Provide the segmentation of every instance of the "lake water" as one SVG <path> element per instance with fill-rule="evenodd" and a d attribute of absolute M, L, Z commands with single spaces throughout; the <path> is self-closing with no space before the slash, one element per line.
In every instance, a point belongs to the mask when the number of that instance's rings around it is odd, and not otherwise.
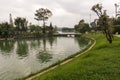
<path fill-rule="evenodd" d="M 63 37 L 55 37 L 51 38 L 44 38 L 40 39 L 24 40 L 20 40 L 4 41 L 0 41 L 0 80 L 13 80 L 15 79 L 24 77 L 30 75 L 31 73 L 35 73 L 57 62 L 66 58 L 71 55 L 72 55 L 81 50 L 85 48 L 90 42 L 90 40 L 83 38 L 64 37 Z"/>

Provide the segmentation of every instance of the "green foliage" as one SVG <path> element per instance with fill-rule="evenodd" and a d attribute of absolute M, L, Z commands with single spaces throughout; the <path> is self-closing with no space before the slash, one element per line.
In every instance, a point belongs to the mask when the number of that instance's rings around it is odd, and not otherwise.
<path fill-rule="evenodd" d="M 52 16 L 52 12 L 48 9 L 41 8 L 37 10 L 36 11 L 35 16 L 36 16 L 35 20 L 39 21 L 43 21 L 43 33 L 46 33 L 46 30 L 45 21 L 49 19 L 48 18 Z"/>
<path fill-rule="evenodd" d="M 62 32 L 73 32 L 74 30 L 74 28 L 70 28 L 64 27 L 62 28 Z"/>
<path fill-rule="evenodd" d="M 0 25 L 0 36 L 6 38 L 10 37 L 14 34 L 14 30 L 13 26 L 12 26 L 6 22 L 2 23 Z"/>
<path fill-rule="evenodd" d="M 37 17 L 35 19 L 39 21 L 41 20 L 44 21 L 48 20 L 48 18 L 52 16 L 52 12 L 48 9 L 41 8 L 37 10 L 36 11 L 35 16 Z"/>
<path fill-rule="evenodd" d="M 96 39 L 97 42 L 95 46 L 94 46 L 92 50 L 81 56 L 66 64 L 62 66 L 60 66 L 53 70 L 34 79 L 32 80 L 119 80 L 120 78 L 119 74 L 120 72 L 120 68 L 119 64 L 120 66 L 119 60 L 120 62 L 120 38 L 115 37 L 113 43 L 115 44 L 108 44 L 108 43 L 105 38 L 102 34 L 92 35 L 90 35 L 90 34 L 86 36 L 91 37 L 92 37 Z"/>
<path fill-rule="evenodd" d="M 36 32 L 41 33 L 42 32 L 42 28 L 40 26 L 36 25 L 30 25 L 29 28 L 30 32 Z"/>
<path fill-rule="evenodd" d="M 0 50 L 4 52 L 5 53 L 1 53 L 5 55 L 10 53 L 14 47 L 14 45 L 15 41 L 0 41 Z"/>
<path fill-rule="evenodd" d="M 90 23 L 90 24 L 92 28 L 90 29 L 96 31 L 94 32 L 101 31 L 101 27 L 99 25 L 99 19 L 95 19 L 94 21 Z"/>
<path fill-rule="evenodd" d="M 93 6 L 91 10 L 95 12 L 98 16 L 99 17 L 98 24 L 101 29 L 101 30 L 105 35 L 107 39 L 109 42 L 110 43 L 112 43 L 113 38 L 112 31 L 113 31 L 111 26 L 113 25 L 111 24 L 112 22 L 113 21 L 109 20 L 109 16 L 107 15 L 106 10 L 102 10 L 102 8 L 103 8 L 101 4 L 97 4 Z"/>
<path fill-rule="evenodd" d="M 89 32 L 90 30 L 89 24 L 85 23 L 84 20 L 80 20 L 79 24 L 78 25 L 74 25 L 76 26 L 74 27 L 76 31 L 82 33 Z"/>
<path fill-rule="evenodd" d="M 43 25 L 41 28 L 38 24 L 38 26 L 36 25 L 32 25 L 28 26 L 28 22 L 26 18 L 20 17 L 15 18 L 14 22 L 13 24 L 12 18 L 10 13 L 10 24 L 7 23 L 9 22 L 0 23 L 0 38 L 19 38 L 34 37 L 38 37 L 46 35 L 46 34 L 43 33 L 52 34 L 54 34 L 52 33 L 56 31 L 55 30 L 52 25 L 52 23 L 50 23 L 50 26 L 46 26 L 45 24 L 45 20 L 46 22 L 49 18 L 50 17 L 52 16 L 52 12 L 48 9 L 41 8 L 35 11 L 37 12 L 35 14 L 36 18 L 34 18 L 38 21 L 43 21 Z"/>
<path fill-rule="evenodd" d="M 114 25 L 114 33 L 113 31 L 114 35 L 117 31 L 119 35 L 120 33 L 120 25 Z"/>
<path fill-rule="evenodd" d="M 120 33 L 120 17 L 116 18 L 111 19 L 113 20 L 114 27 L 113 25 L 114 31 L 113 33 L 115 34 L 117 32 L 119 35 Z"/>
<path fill-rule="evenodd" d="M 28 23 L 26 19 L 25 18 L 17 17 L 15 20 L 14 24 L 16 25 L 16 30 L 19 31 L 26 31 L 27 29 L 27 23 Z"/>
<path fill-rule="evenodd" d="M 48 29 L 50 37 L 51 35 L 52 37 L 54 30 L 52 23 L 50 23 L 50 25 Z"/>
<path fill-rule="evenodd" d="M 41 51 L 41 53 L 40 51 L 38 55 L 37 53 L 37 57 L 40 62 L 43 63 L 50 61 L 50 60 L 52 57 L 53 56 L 46 51 Z"/>
<path fill-rule="evenodd" d="M 28 52 L 28 47 L 27 42 L 23 40 L 24 41 L 18 41 L 17 44 L 18 45 L 17 48 L 17 53 L 21 59 L 27 56 Z"/>
<path fill-rule="evenodd" d="M 118 19 L 113 19 L 114 23 L 113 21 L 114 25 L 120 25 L 120 17 L 116 18 Z"/>
<path fill-rule="evenodd" d="M 57 32 L 58 31 L 58 27 L 56 25 L 54 28 L 54 32 Z"/>

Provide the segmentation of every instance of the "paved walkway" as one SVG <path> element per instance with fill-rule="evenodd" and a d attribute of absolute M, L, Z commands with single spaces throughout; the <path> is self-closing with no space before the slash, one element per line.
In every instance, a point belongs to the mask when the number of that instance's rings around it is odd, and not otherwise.
<path fill-rule="evenodd" d="M 120 35 L 116 35 L 114 36 L 120 37 Z"/>
<path fill-rule="evenodd" d="M 93 38 L 91 39 L 95 41 L 94 42 L 88 49 L 83 52 L 79 54 L 74 57 L 62 62 L 60 65 L 64 65 L 65 64 L 80 56 L 85 53 L 91 50 L 96 43 L 96 40 L 94 39 Z M 28 78 L 25 80 L 31 80 L 37 77 L 50 71 L 58 67 L 59 65 L 55 65 L 57 66 L 54 66 L 46 70 L 39 73 Z"/>

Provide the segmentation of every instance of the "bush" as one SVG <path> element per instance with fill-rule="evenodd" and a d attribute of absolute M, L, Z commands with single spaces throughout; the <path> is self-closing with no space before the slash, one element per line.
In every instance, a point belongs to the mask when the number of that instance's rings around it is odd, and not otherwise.
<path fill-rule="evenodd" d="M 117 31 L 119 35 L 120 33 L 120 25 L 115 25 L 114 28 L 114 33 L 113 31 L 114 35 Z"/>

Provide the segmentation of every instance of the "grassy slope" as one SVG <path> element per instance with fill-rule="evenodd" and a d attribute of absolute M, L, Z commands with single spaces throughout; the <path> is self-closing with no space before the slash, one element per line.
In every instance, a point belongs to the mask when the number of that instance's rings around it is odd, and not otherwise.
<path fill-rule="evenodd" d="M 93 48 L 92 50 L 81 56 L 75 59 L 71 62 L 68 63 L 63 66 L 60 66 L 52 71 L 49 72 L 33 80 L 120 80 L 120 38 L 115 37 L 114 40 L 113 44 L 109 44 L 106 40 L 104 36 L 100 34 L 96 34 L 98 35 L 88 35 L 96 39 L 97 43 Z"/>

